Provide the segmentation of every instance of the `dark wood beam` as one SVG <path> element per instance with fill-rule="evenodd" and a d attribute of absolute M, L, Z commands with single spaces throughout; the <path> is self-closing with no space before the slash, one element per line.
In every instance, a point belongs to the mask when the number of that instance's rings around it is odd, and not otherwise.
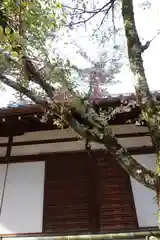
<path fill-rule="evenodd" d="M 40 140 L 28 141 L 14 142 L 13 141 L 12 146 L 19 146 L 34 145 L 42 144 L 57 143 L 72 142 L 80 140 L 80 138 L 78 137 L 72 137 L 68 138 L 60 138 L 52 139 Z M 6 147 L 7 145 L 7 143 L 0 143 L 0 147 Z"/>
<path fill-rule="evenodd" d="M 140 146 L 138 147 L 131 147 L 127 148 L 127 149 L 131 155 L 138 155 L 147 154 L 151 154 L 155 153 L 155 150 L 153 146 Z"/>

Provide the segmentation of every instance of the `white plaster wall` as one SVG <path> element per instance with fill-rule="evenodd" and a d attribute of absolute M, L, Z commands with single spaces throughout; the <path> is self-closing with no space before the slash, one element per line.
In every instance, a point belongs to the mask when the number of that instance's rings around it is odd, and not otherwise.
<path fill-rule="evenodd" d="M 0 234 L 30 233 L 33 232 L 42 232 L 43 208 L 44 177 L 44 173 L 45 163 L 43 162 L 30 162 L 26 163 L 9 164 L 7 180 L 4 197 L 1 216 L 0 217 Z M 1 193 L 2 186 L 1 182 L 3 182 L 4 170 L 4 166 L 0 165 L 0 191 Z M 1 167 L 3 170 L 1 175 Z"/>
<path fill-rule="evenodd" d="M 134 197 L 136 210 L 137 214 L 138 222 L 140 227 L 148 227 L 157 226 L 157 214 L 156 216 L 157 211 L 157 207 L 154 197 L 155 199 L 155 192 L 149 189 L 138 182 L 131 177 L 131 183 Z M 137 155 L 133 156 L 137 161 L 149 169 L 155 170 L 156 161 L 155 154 L 149 154 L 145 155 Z"/>
<path fill-rule="evenodd" d="M 0 157 L 5 157 L 7 149 L 6 147 L 0 147 Z"/>
<path fill-rule="evenodd" d="M 8 141 L 8 137 L 0 137 L 0 143 L 7 143 Z"/>
<path fill-rule="evenodd" d="M 0 204 L 2 199 L 2 194 L 4 185 L 5 177 L 6 169 L 7 165 L 5 164 L 0 164 Z"/>
<path fill-rule="evenodd" d="M 66 129 L 52 130 L 44 131 L 30 132 L 24 133 L 24 135 L 19 136 L 15 136 L 13 139 L 14 142 L 21 142 L 39 140 L 54 139 L 69 138 L 78 136 L 77 133 L 70 128 Z"/>

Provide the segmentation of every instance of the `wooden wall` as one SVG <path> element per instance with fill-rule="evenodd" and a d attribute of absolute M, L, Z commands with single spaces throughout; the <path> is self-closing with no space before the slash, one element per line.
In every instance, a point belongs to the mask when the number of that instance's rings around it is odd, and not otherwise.
<path fill-rule="evenodd" d="M 137 220 L 133 198 L 129 177 L 121 167 L 115 162 L 113 158 L 106 153 L 99 151 L 100 152 L 88 154 L 84 152 L 68 153 L 60 153 L 56 155 L 52 161 L 46 161 L 46 167 L 44 193 L 44 207 L 43 232 L 57 234 L 72 234 L 105 232 L 109 230 L 132 229 L 137 228 Z"/>

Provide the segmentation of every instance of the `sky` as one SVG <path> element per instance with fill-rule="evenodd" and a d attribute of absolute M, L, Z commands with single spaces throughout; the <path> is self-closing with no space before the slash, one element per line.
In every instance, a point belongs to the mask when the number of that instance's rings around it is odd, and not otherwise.
<path fill-rule="evenodd" d="M 142 42 L 144 43 L 149 40 L 151 40 L 157 33 L 159 29 L 160 31 L 160 1 L 158 0 L 152 0 L 152 4 L 150 9 L 146 10 L 140 9 L 137 3 L 143 1 L 137 0 L 135 0 L 134 9 L 135 7 L 135 16 L 137 29 L 140 35 L 143 40 Z M 159 60 L 160 54 L 160 35 L 157 35 L 155 39 L 153 41 L 148 49 L 144 52 L 143 57 L 145 70 L 149 85 L 151 90 L 156 90 L 156 91 L 160 90 L 160 58 Z M 116 86 L 111 87 L 110 91 L 112 91 L 116 93 L 123 92 L 130 92 L 134 91 L 134 88 L 132 84 L 132 77 L 133 77 L 129 69 L 129 67 L 125 66 L 127 67 L 124 67 L 120 75 L 121 84 L 119 84 Z"/>
<path fill-rule="evenodd" d="M 160 29 L 160 0 L 153 0 L 150 9 L 144 9 L 139 7 L 144 0 L 134 0 L 134 8 L 136 24 L 142 43 L 152 39 L 156 34 L 156 38 L 153 41 L 150 46 L 143 55 L 144 63 L 145 70 L 148 82 L 151 90 L 160 91 L 160 62 L 159 58 L 160 54 L 160 35 L 157 34 Z M 133 76 L 129 68 L 128 64 L 126 64 L 121 68 L 121 72 L 115 77 L 121 82 L 119 84 L 108 86 L 108 91 L 112 94 L 120 94 L 134 92 L 133 81 Z M 8 87 L 6 92 L 0 92 L 0 107 L 6 106 L 10 101 L 14 100 L 13 90 Z M 81 42 L 81 46 L 92 54 L 93 50 L 92 48 L 85 38 L 81 36 L 80 32 L 84 32 L 80 30 L 79 33 L 80 35 L 76 36 L 77 40 Z M 66 51 L 70 56 L 74 56 L 74 49 L 71 48 Z M 81 64 L 80 60 L 75 60 L 79 64 Z M 125 45 L 125 38 L 121 41 L 124 41 L 124 47 Z"/>

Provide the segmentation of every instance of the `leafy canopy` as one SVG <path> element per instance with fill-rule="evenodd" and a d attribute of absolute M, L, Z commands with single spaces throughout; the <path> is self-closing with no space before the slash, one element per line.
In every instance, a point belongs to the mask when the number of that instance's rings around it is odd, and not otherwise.
<path fill-rule="evenodd" d="M 12 54 L 18 56 L 15 52 L 13 53 L 12 49 L 18 45 L 22 46 L 25 51 L 30 49 L 31 45 L 33 51 L 38 50 L 42 48 L 45 42 L 47 33 L 50 31 L 54 31 L 58 29 L 64 23 L 65 19 L 61 12 L 61 4 L 58 0 L 50 1 L 46 1 L 38 0 L 34 1 L 26 0 L 27 1 L 20 0 L 14 1 L 16 0 L 4 0 L 1 6 L 1 12 L 7 22 L 5 29 L 4 30 L 2 25 L 0 28 L 0 36 L 1 40 L 0 47 L 4 50 L 8 51 Z"/>

